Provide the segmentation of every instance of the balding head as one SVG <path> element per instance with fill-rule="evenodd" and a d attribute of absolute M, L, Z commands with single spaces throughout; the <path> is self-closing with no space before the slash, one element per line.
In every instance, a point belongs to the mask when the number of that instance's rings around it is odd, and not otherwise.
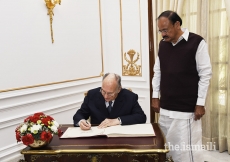
<path fill-rule="evenodd" d="M 110 101 L 115 99 L 116 98 L 118 93 L 120 92 L 121 88 L 121 77 L 119 75 L 112 73 L 107 73 L 103 76 L 102 85 L 102 89 L 103 93 L 102 94 L 104 93 L 103 97 L 104 97 L 106 101 Z M 112 94 L 114 95 L 109 95 Z"/>
<path fill-rule="evenodd" d="M 121 78 L 118 74 L 112 73 L 106 73 L 103 77 L 102 82 L 106 82 L 108 84 L 117 84 L 117 89 L 118 91 L 121 87 Z"/>

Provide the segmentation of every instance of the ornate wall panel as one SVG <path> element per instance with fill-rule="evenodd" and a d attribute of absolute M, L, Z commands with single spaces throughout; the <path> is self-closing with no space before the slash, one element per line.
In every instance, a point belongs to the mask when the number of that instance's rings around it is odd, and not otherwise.
<path fill-rule="evenodd" d="M 36 1 L 16 1 L 2 0 L 0 6 L 0 17 L 1 21 L 0 34 L 1 49 L 0 62 L 0 74 L 1 78 L 0 83 L 0 92 L 47 85 L 90 78 L 99 77 L 103 74 L 104 69 L 103 64 L 103 53 L 101 19 L 101 4 L 100 0 L 92 0 L 62 1 L 61 5 L 57 5 L 53 10 L 53 19 L 52 24 L 55 38 L 55 42 L 52 44 L 50 36 L 50 19 L 47 13 L 47 8 L 44 0 Z M 9 12 L 9 7 L 12 10 Z"/>
<path fill-rule="evenodd" d="M 121 27 L 121 44 L 122 64 L 122 75 L 125 76 L 142 76 L 142 60 L 141 62 L 142 54 L 142 43 L 141 45 L 142 39 L 142 35 L 141 26 L 142 28 L 141 11 L 140 0 L 120 0 L 120 7 Z"/>

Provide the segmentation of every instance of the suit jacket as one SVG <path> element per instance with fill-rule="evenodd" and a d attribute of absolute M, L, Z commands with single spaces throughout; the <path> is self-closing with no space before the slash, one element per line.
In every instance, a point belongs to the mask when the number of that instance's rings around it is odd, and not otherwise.
<path fill-rule="evenodd" d="M 87 96 L 85 96 L 84 100 L 80 108 L 73 117 L 74 122 L 74 126 L 78 126 L 78 122 L 82 119 L 86 119 L 87 120 L 90 115 L 91 119 L 91 123 L 94 124 L 99 124 L 104 120 L 107 118 L 112 119 L 114 119 L 120 117 L 121 121 L 122 121 L 122 125 L 138 124 L 147 122 L 146 121 L 146 116 L 139 104 L 138 101 L 138 95 L 126 89 L 121 89 L 121 90 L 116 98 L 112 108 L 111 112 L 109 113 L 106 107 L 104 98 L 101 93 L 100 91 L 100 87 L 96 88 L 88 91 Z"/>

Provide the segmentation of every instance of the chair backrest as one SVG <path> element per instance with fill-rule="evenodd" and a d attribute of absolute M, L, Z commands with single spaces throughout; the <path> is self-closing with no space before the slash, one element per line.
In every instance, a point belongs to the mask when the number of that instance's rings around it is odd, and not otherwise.
<path fill-rule="evenodd" d="M 128 90 L 132 92 L 132 89 L 130 88 L 125 88 Z"/>

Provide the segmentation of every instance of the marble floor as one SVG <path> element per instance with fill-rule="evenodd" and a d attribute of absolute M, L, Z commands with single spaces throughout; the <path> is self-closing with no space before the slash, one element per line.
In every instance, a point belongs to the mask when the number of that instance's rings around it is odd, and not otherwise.
<path fill-rule="evenodd" d="M 204 151 L 204 158 L 205 162 L 230 162 L 230 156 L 227 151 L 220 153 L 217 151 Z"/>

